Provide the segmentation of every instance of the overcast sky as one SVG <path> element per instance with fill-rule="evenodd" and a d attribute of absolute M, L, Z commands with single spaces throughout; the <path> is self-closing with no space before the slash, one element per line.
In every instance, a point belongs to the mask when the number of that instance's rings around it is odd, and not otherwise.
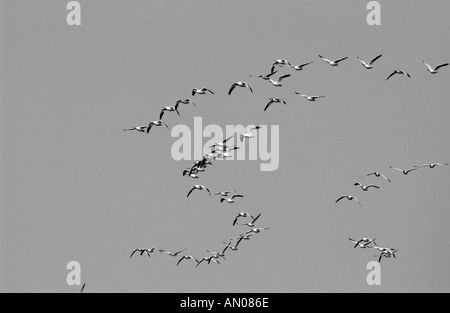
<path fill-rule="evenodd" d="M 1 126 L 1 203 L 0 290 L 27 292 L 78 292 L 79 288 L 66 285 L 67 262 L 80 261 L 86 292 L 386 292 L 450 291 L 448 261 L 450 167 L 417 170 L 407 176 L 389 169 L 389 165 L 406 168 L 422 163 L 450 161 L 449 66 L 433 76 L 427 72 L 422 59 L 433 65 L 450 61 L 448 1 L 381 1 L 381 26 L 367 26 L 367 1 L 190 1 L 81 1 L 81 26 L 66 25 L 66 1 L 1 1 L 0 47 Z M 170 128 L 181 123 L 193 128 L 194 117 L 202 117 L 203 125 L 280 125 L 280 163 L 277 172 L 260 172 L 260 161 L 218 161 L 196 180 L 181 176 L 182 170 L 193 162 L 172 160 L 171 147 L 176 140 L 164 126 L 152 129 L 151 133 L 125 132 L 121 129 L 158 119 L 161 106 L 174 105 L 177 99 L 191 97 L 198 106 L 182 105 L 179 116 L 170 111 L 163 118 Z M 238 252 L 228 251 L 224 262 L 196 267 L 190 260 L 176 266 L 177 259 L 157 252 L 150 258 L 128 255 L 137 247 L 155 247 L 172 251 L 182 249 L 199 258 L 223 248 L 223 242 L 247 230 L 246 226 L 231 226 L 235 215 L 242 211 L 262 214 L 256 226 L 271 228 L 242 243 Z M 366 284 L 367 262 L 377 259 L 375 250 L 354 250 L 347 238 L 375 237 L 380 246 L 399 249 L 396 259 L 382 259 L 381 286 L 371 287 Z M 280 68 L 279 74 L 292 74 L 279 89 L 248 74 L 268 74 L 273 59 L 286 57 L 292 64 L 314 61 L 301 72 Z M 202 184 L 215 191 L 236 189 L 245 196 L 234 204 L 220 203 L 218 198 L 199 191 L 185 198 L 193 184 Z M 238 87 L 230 97 L 226 94 L 234 80 L 250 82 L 255 94 Z M 374 70 L 364 70 L 356 56 L 369 60 L 382 52 L 383 57 L 374 64 Z M 382 189 L 364 192 L 352 184 L 358 181 L 378 184 Z M 318 53 L 331 59 L 350 56 L 337 67 L 331 67 L 318 58 Z M 361 208 L 354 202 L 333 203 L 342 194 L 353 194 L 363 203 Z M 387 175 L 393 182 L 361 176 L 375 169 Z M 386 82 L 386 78 L 396 67 L 410 72 L 412 79 L 398 75 Z M 206 86 L 216 94 L 190 96 L 191 89 Z M 275 104 L 263 112 L 270 96 L 285 99 L 287 106 Z M 327 97 L 310 103 L 293 91 Z"/>

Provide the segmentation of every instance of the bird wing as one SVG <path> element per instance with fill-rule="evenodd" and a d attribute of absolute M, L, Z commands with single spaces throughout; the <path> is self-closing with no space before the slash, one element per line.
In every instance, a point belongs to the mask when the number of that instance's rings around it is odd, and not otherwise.
<path fill-rule="evenodd" d="M 237 215 L 239 216 L 235 217 L 233 224 L 233 226 L 235 226 L 238 220 L 238 218 L 241 216 Z"/>
<path fill-rule="evenodd" d="M 159 119 L 161 120 L 165 112 L 165 109 L 162 109 L 160 113 Z"/>
<path fill-rule="evenodd" d="M 338 63 L 342 61 L 347 59 L 349 57 L 345 57 L 334 61 L 334 63 Z"/>
<path fill-rule="evenodd" d="M 252 224 L 253 224 L 258 220 L 262 213 L 260 213 L 257 217 L 253 219 Z"/>
<path fill-rule="evenodd" d="M 233 91 L 236 86 L 236 85 L 234 82 L 229 90 L 228 95 L 230 95 L 232 91 Z"/>
<path fill-rule="evenodd" d="M 367 66 L 368 64 L 363 60 L 359 57 L 356 58 L 364 65 Z"/>
<path fill-rule="evenodd" d="M 196 89 L 193 89 L 192 92 L 192 96 L 195 96 L 196 92 Z"/>
<path fill-rule="evenodd" d="M 333 63 L 328 59 L 327 59 L 320 55 L 318 55 L 320 58 L 329 63 Z"/>
<path fill-rule="evenodd" d="M 368 188 L 373 188 L 380 189 L 380 187 L 375 185 L 369 185 L 365 187 Z"/>
<path fill-rule="evenodd" d="M 215 93 L 210 90 L 205 88 L 205 91 L 207 91 L 211 93 L 212 94 L 213 94 Z"/>
<path fill-rule="evenodd" d="M 197 188 L 193 187 L 192 187 L 187 195 L 188 198 L 189 196 L 192 192 L 192 191 Z"/>
<path fill-rule="evenodd" d="M 232 195 L 231 199 L 239 197 L 241 198 L 245 197 L 242 195 L 236 194 L 238 195 L 234 194 L 236 195 Z"/>
<path fill-rule="evenodd" d="M 246 84 L 246 85 L 253 94 L 253 91 L 250 85 Z"/>
<path fill-rule="evenodd" d="M 435 67 L 434 71 L 435 69 L 435 71 L 442 67 L 448 66 L 450 64 L 448 63 L 443 63 L 445 64 L 441 64 Z"/>
<path fill-rule="evenodd" d="M 268 102 L 264 109 L 265 112 L 269 106 L 273 103 L 272 99 L 270 102 L 269 100 L 269 104 Z"/>
<path fill-rule="evenodd" d="M 184 257 L 181 257 L 177 263 L 177 267 L 180 263 L 180 262 L 186 258 L 186 256 L 182 256 Z"/>
<path fill-rule="evenodd" d="M 136 249 L 131 253 L 130 257 L 131 259 L 133 255 L 138 251 L 140 250 L 138 249 Z"/>
<path fill-rule="evenodd" d="M 397 72 L 395 71 L 389 75 L 386 80 L 386 81 L 390 79 L 393 75 L 397 74 Z"/>
<path fill-rule="evenodd" d="M 430 71 L 433 71 L 433 68 L 428 64 L 424 61 L 422 62 L 427 66 Z"/>
<path fill-rule="evenodd" d="M 369 65 L 371 65 L 383 55 L 381 54 L 371 60 L 369 63 Z"/>
<path fill-rule="evenodd" d="M 280 83 L 283 79 L 291 76 L 291 74 L 285 74 L 287 75 L 283 75 L 279 77 L 278 76 L 277 82 Z"/>
<path fill-rule="evenodd" d="M 337 203 L 341 200 L 347 197 L 347 196 L 344 195 L 342 196 L 341 197 L 337 199 L 335 203 Z"/>

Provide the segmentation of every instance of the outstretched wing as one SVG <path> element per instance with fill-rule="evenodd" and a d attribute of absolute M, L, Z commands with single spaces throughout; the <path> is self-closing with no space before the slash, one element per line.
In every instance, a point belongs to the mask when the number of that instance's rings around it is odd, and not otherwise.
<path fill-rule="evenodd" d="M 389 75 L 386 80 L 386 81 L 390 79 L 390 78 L 398 72 L 395 71 Z"/>
<path fill-rule="evenodd" d="M 235 89 L 236 85 L 234 82 L 229 90 L 228 94 L 229 96 L 234 89 Z"/>
<path fill-rule="evenodd" d="M 320 55 L 318 55 L 319 57 L 320 58 L 329 63 L 333 63 L 328 59 L 327 59 Z"/>
<path fill-rule="evenodd" d="M 277 82 L 280 82 L 284 79 L 291 76 L 291 74 L 288 74 L 280 76 L 277 80 Z"/>
<path fill-rule="evenodd" d="M 369 65 L 371 65 L 377 60 L 380 58 L 381 58 L 382 54 L 379 55 L 371 60 L 369 63 Z"/>
<path fill-rule="evenodd" d="M 345 57 L 340 59 L 339 59 L 335 61 L 334 62 L 334 63 L 338 63 L 342 61 L 347 59 L 349 57 Z"/>
<path fill-rule="evenodd" d="M 193 187 L 192 187 L 187 195 L 188 198 L 189 196 L 192 192 L 192 191 L 197 188 Z"/>
<path fill-rule="evenodd" d="M 437 70 L 442 67 L 448 66 L 450 64 L 448 63 L 443 63 L 445 64 L 441 64 L 435 67 L 435 70 Z"/>

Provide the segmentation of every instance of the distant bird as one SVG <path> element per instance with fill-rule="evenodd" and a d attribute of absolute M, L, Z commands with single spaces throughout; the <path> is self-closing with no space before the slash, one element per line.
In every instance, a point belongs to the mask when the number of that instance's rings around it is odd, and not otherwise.
<path fill-rule="evenodd" d="M 192 192 L 194 190 L 204 190 L 208 191 L 209 194 L 211 195 L 211 194 L 210 190 L 206 187 L 202 185 L 194 185 L 190 190 L 188 194 L 187 195 L 188 198 L 189 196 Z"/>
<path fill-rule="evenodd" d="M 283 75 L 277 78 L 277 80 L 275 80 L 269 79 L 268 81 L 273 84 L 272 85 L 276 87 L 280 87 L 282 86 L 281 84 L 282 80 L 286 78 L 291 76 L 290 74 L 286 74 L 284 75 Z"/>
<path fill-rule="evenodd" d="M 198 260 L 197 263 L 196 267 L 197 267 L 204 261 L 208 261 L 208 264 L 212 263 L 210 262 L 212 261 L 218 264 L 220 264 L 216 259 L 214 256 L 209 256 L 211 257 L 206 257 L 202 258 L 199 262 Z"/>
<path fill-rule="evenodd" d="M 222 259 L 226 260 L 225 258 L 225 254 L 226 250 L 230 247 L 228 245 L 224 247 L 224 249 L 220 252 L 216 252 L 208 250 L 207 251 L 208 253 L 212 253 L 214 258 L 216 259 L 220 258 L 224 258 Z"/>
<path fill-rule="evenodd" d="M 261 232 L 261 231 L 269 229 L 268 227 L 264 228 L 254 228 L 250 230 L 247 231 L 246 234 L 254 233 L 256 234 Z"/>
<path fill-rule="evenodd" d="M 424 61 L 423 62 L 427 67 L 427 71 L 428 71 L 432 74 L 436 74 L 438 73 L 438 69 L 442 67 L 448 66 L 450 64 L 448 63 L 441 64 L 433 68 L 428 64 Z"/>
<path fill-rule="evenodd" d="M 411 78 L 411 75 L 405 71 L 403 70 L 397 70 L 399 69 L 395 70 L 387 77 L 386 81 L 390 79 L 390 78 L 396 74 L 406 75 L 407 77 Z"/>
<path fill-rule="evenodd" d="M 249 89 L 253 94 L 253 91 L 250 85 L 245 82 L 234 82 L 229 90 L 228 95 L 230 95 L 237 85 L 239 87 L 244 87 L 249 88 Z"/>
<path fill-rule="evenodd" d="M 261 213 L 254 218 L 252 216 L 252 221 L 244 224 L 240 224 L 242 225 L 246 225 L 250 227 L 255 227 L 255 225 L 254 225 L 256 221 L 260 218 L 261 214 Z"/>
<path fill-rule="evenodd" d="M 156 121 L 150 121 L 147 127 L 147 131 L 145 132 L 149 133 L 152 127 L 155 126 L 162 126 L 162 125 L 166 126 L 167 129 L 169 129 L 168 125 L 162 121 L 160 120 Z"/>
<path fill-rule="evenodd" d="M 131 128 L 127 129 L 123 129 L 123 131 L 133 131 L 135 130 L 140 132 L 144 132 L 146 131 L 148 126 L 146 125 L 144 126 L 132 126 Z"/>
<path fill-rule="evenodd" d="M 264 109 L 264 111 L 266 111 L 268 107 L 274 103 L 282 103 L 286 105 L 288 104 L 283 100 L 278 98 L 269 98 L 270 101 L 267 104 Z"/>
<path fill-rule="evenodd" d="M 220 147 L 226 147 L 226 142 L 235 136 L 233 135 L 229 137 L 224 139 L 224 140 L 218 143 L 216 143 L 209 147 L 210 148 L 217 147 L 215 148 Z"/>
<path fill-rule="evenodd" d="M 349 195 L 343 195 L 334 202 L 337 203 L 343 199 L 345 198 L 351 201 L 353 200 L 357 201 L 360 206 L 361 206 L 361 204 L 357 198 L 353 196 Z"/>
<path fill-rule="evenodd" d="M 354 183 L 354 186 L 360 186 L 363 191 L 368 191 L 369 188 L 373 188 L 380 189 L 380 187 L 375 185 L 367 185 L 365 186 L 358 182 Z"/>
<path fill-rule="evenodd" d="M 300 71 L 304 69 L 302 68 L 308 65 L 313 63 L 312 61 L 310 62 L 305 63 L 295 66 L 291 66 L 291 68 L 295 69 L 296 71 Z"/>
<path fill-rule="evenodd" d="M 362 248 L 362 247 L 367 248 L 368 245 L 372 244 L 376 245 L 375 240 L 377 239 L 363 238 L 361 239 L 355 242 L 355 241 L 350 238 L 348 239 L 352 241 L 355 243 L 354 249 L 355 248 L 359 246 Z"/>
<path fill-rule="evenodd" d="M 235 218 L 233 222 L 233 226 L 235 226 L 239 218 L 244 217 L 249 217 L 253 219 L 255 218 L 250 214 L 246 212 L 240 212 Z"/>
<path fill-rule="evenodd" d="M 349 240 L 355 244 L 355 249 L 358 245 L 361 249 L 371 248 L 373 247 L 369 247 L 363 243 L 361 243 L 358 241 L 351 239 L 353 238 L 348 238 Z"/>
<path fill-rule="evenodd" d="M 238 249 L 239 244 L 246 238 L 244 235 L 237 238 L 235 239 L 237 239 L 233 247 L 231 244 L 232 242 L 231 240 L 228 244 L 225 242 L 223 243 L 227 244 L 228 248 L 233 251 L 237 251 Z M 249 238 L 252 235 L 247 235 L 248 240 Z M 234 239 L 229 239 L 232 240 Z"/>
<path fill-rule="evenodd" d="M 180 116 L 180 114 L 178 110 L 178 104 L 175 106 L 166 106 L 162 107 L 160 114 L 160 115 L 159 119 L 161 120 L 163 116 L 166 111 L 175 112 Z"/>
<path fill-rule="evenodd" d="M 254 138 L 252 130 L 257 130 L 262 128 L 262 126 L 253 126 L 255 127 L 250 127 L 245 133 L 240 135 L 240 140 L 242 141 L 246 138 Z"/>
<path fill-rule="evenodd" d="M 388 258 L 392 257 L 396 258 L 395 253 L 396 253 L 400 250 L 397 249 L 385 248 L 376 247 L 376 246 L 372 248 L 379 250 L 382 253 L 380 253 L 378 262 L 381 262 L 381 260 L 383 257 Z"/>
<path fill-rule="evenodd" d="M 187 248 L 174 252 L 172 252 L 162 249 L 157 250 L 162 253 L 167 254 L 173 257 L 177 257 L 180 253 L 188 249 L 186 249 Z"/>
<path fill-rule="evenodd" d="M 279 71 L 272 71 L 272 72 L 266 75 L 248 75 L 251 77 L 260 78 L 264 80 L 269 80 L 271 76 L 278 72 Z"/>
<path fill-rule="evenodd" d="M 194 260 L 198 263 L 199 261 L 194 257 L 190 255 L 186 255 L 182 257 L 181 257 L 177 263 L 177 267 L 180 263 L 180 262 L 186 259 L 186 260 L 190 259 Z"/>
<path fill-rule="evenodd" d="M 137 252 L 141 253 L 140 254 L 141 257 L 145 252 L 149 258 L 151 256 L 150 254 L 154 252 L 156 248 L 146 249 L 148 248 L 139 248 L 137 249 L 136 249 L 131 253 L 130 258 L 132 258 L 135 253 Z"/>
<path fill-rule="evenodd" d="M 424 167 L 428 167 L 432 169 L 438 166 L 446 166 L 450 164 L 448 163 L 443 164 L 441 163 L 431 163 L 427 164 L 422 164 L 414 167 L 420 168 Z"/>
<path fill-rule="evenodd" d="M 217 192 L 213 194 L 215 195 L 219 195 L 223 197 L 227 197 L 228 195 L 237 191 L 238 190 L 233 190 L 235 191 L 229 191 Z"/>
<path fill-rule="evenodd" d="M 367 176 L 376 175 L 374 176 L 379 177 L 381 176 L 382 177 L 389 182 L 391 182 L 391 180 L 383 174 L 375 171 L 367 174 L 365 175 Z"/>
<path fill-rule="evenodd" d="M 205 92 L 208 92 L 212 94 L 213 94 L 215 93 L 210 90 L 206 88 L 203 88 L 199 89 L 195 88 L 192 91 L 192 96 L 196 96 L 194 95 L 199 94 L 203 95 L 207 93 Z"/>
<path fill-rule="evenodd" d="M 402 169 L 393 167 L 391 166 L 388 167 L 390 168 L 401 172 L 405 175 L 408 175 L 410 172 L 418 169 L 418 167 L 414 167 L 407 170 Z"/>
<path fill-rule="evenodd" d="M 295 94 L 299 95 L 305 98 L 310 101 L 316 101 L 316 99 L 323 98 L 326 96 L 309 96 L 305 94 L 299 93 L 301 92 L 295 92 Z"/>
<path fill-rule="evenodd" d="M 80 293 L 83 293 L 86 285 L 86 283 L 84 283 L 80 291 Z"/>
<path fill-rule="evenodd" d="M 229 198 L 221 198 L 220 200 L 221 204 L 224 200 L 225 201 L 229 203 L 235 203 L 234 198 L 240 197 L 241 198 L 245 197 L 243 195 L 235 194 L 233 195 Z"/>
<path fill-rule="evenodd" d="M 320 58 L 325 61 L 330 65 L 332 66 L 336 66 L 340 65 L 338 63 L 347 59 L 348 57 L 341 58 L 333 61 L 325 58 L 320 55 L 319 56 Z"/>
<path fill-rule="evenodd" d="M 192 105 L 196 106 L 194 102 L 188 98 L 184 99 L 180 99 L 176 101 L 176 106 L 178 106 L 180 104 L 194 104 Z"/>
<path fill-rule="evenodd" d="M 292 67 L 292 66 L 289 61 L 288 61 L 285 59 L 277 59 L 273 61 L 271 69 L 271 72 L 274 72 L 275 66 L 286 67 Z"/>
<path fill-rule="evenodd" d="M 373 63 L 377 60 L 383 55 L 381 54 L 379 55 L 374 58 L 368 63 L 367 63 L 359 57 L 356 58 L 362 63 L 362 65 L 367 69 L 373 69 Z"/>
<path fill-rule="evenodd" d="M 189 169 L 185 169 L 183 172 L 183 176 L 188 176 L 195 179 L 199 178 L 199 176 L 195 173 L 193 172 Z"/>

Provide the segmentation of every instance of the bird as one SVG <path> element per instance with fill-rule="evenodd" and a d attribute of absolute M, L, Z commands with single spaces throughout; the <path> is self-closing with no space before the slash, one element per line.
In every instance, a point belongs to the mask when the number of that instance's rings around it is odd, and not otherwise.
<path fill-rule="evenodd" d="M 264 111 L 266 111 L 268 107 L 274 103 L 282 103 L 286 105 L 288 104 L 283 100 L 278 98 L 269 98 L 269 102 L 267 104 L 264 109 Z"/>
<path fill-rule="evenodd" d="M 213 194 L 215 195 L 219 195 L 223 197 L 227 197 L 230 193 L 233 193 L 237 191 L 238 190 L 233 190 L 235 191 L 227 191 L 217 192 Z"/>
<path fill-rule="evenodd" d="M 419 169 L 419 167 L 414 167 L 407 170 L 402 169 L 393 167 L 391 166 L 389 166 L 389 168 L 399 171 L 400 171 L 405 175 L 407 175 L 412 171 Z"/>
<path fill-rule="evenodd" d="M 211 92 L 209 93 L 213 94 L 215 93 L 210 90 L 206 88 L 202 88 L 200 89 L 194 88 L 192 91 L 192 96 L 196 96 L 194 95 L 199 94 L 203 95 L 207 93 L 205 92 Z"/>
<path fill-rule="evenodd" d="M 241 87 L 245 87 L 249 88 L 249 89 L 253 94 L 253 91 L 251 87 L 248 83 L 244 82 L 234 82 L 229 90 L 228 95 L 230 95 L 235 88 L 236 86 Z"/>
<path fill-rule="evenodd" d="M 130 256 L 131 259 L 133 255 L 137 252 L 139 252 L 141 256 L 145 253 L 146 253 L 149 258 L 150 256 L 150 254 L 154 252 L 156 248 L 152 247 L 154 248 L 149 249 L 145 248 L 138 248 L 133 251 Z"/>
<path fill-rule="evenodd" d="M 373 63 L 381 57 L 382 57 L 382 54 L 379 55 L 374 58 L 368 63 L 367 63 L 359 57 L 356 58 L 362 63 L 362 67 L 363 66 L 367 69 L 373 69 Z"/>
<path fill-rule="evenodd" d="M 269 80 L 271 76 L 278 72 L 279 71 L 272 71 L 272 72 L 266 75 L 248 75 L 251 77 L 260 78 L 264 80 Z"/>
<path fill-rule="evenodd" d="M 323 98 L 326 96 L 310 96 L 303 94 L 299 92 L 295 92 L 295 94 L 299 95 L 305 98 L 310 101 L 316 101 L 316 99 Z"/>
<path fill-rule="evenodd" d="M 179 265 L 181 261 L 187 259 L 185 260 L 190 259 L 194 260 L 198 263 L 199 262 L 196 258 L 190 255 L 186 255 L 182 257 L 181 257 L 177 263 L 177 267 Z"/>
<path fill-rule="evenodd" d="M 358 245 L 361 249 L 371 248 L 373 247 L 366 247 L 368 246 L 363 243 L 359 243 L 361 242 L 351 239 L 353 238 L 348 238 L 349 240 L 355 244 L 355 249 Z"/>
<path fill-rule="evenodd" d="M 380 253 L 378 262 L 381 262 L 381 260 L 383 257 L 388 258 L 392 257 L 396 258 L 395 253 L 396 253 L 400 250 L 397 249 L 385 248 L 378 247 L 376 246 L 372 248 L 379 250 L 382 253 Z"/>
<path fill-rule="evenodd" d="M 375 171 L 367 174 L 365 175 L 367 176 L 376 175 L 374 176 L 379 177 L 381 176 L 382 177 L 389 182 L 391 182 L 391 180 L 383 174 Z"/>
<path fill-rule="evenodd" d="M 247 231 L 246 234 L 254 233 L 257 234 L 255 233 L 260 233 L 261 231 L 269 229 L 268 227 L 264 228 L 254 228 L 250 230 Z"/>
<path fill-rule="evenodd" d="M 216 259 L 220 258 L 224 258 L 222 259 L 226 260 L 225 257 L 225 253 L 226 251 L 229 247 L 227 244 L 221 252 L 216 252 L 208 250 L 207 251 L 208 253 L 212 253 L 214 258 Z"/>
<path fill-rule="evenodd" d="M 192 169 L 185 169 L 183 172 L 183 176 L 187 176 L 195 179 L 199 178 L 199 177 L 196 173 L 192 172 Z"/>
<path fill-rule="evenodd" d="M 441 163 L 431 163 L 427 164 L 422 164 L 414 167 L 420 168 L 424 167 L 428 167 L 432 169 L 438 166 L 446 166 L 450 164 L 448 163 L 443 164 Z"/>
<path fill-rule="evenodd" d="M 319 56 L 320 58 L 328 63 L 329 65 L 334 66 L 338 66 L 338 63 L 347 59 L 348 57 L 341 58 L 334 61 L 332 61 L 323 57 L 320 54 Z"/>
<path fill-rule="evenodd" d="M 343 195 L 334 202 L 337 203 L 343 199 L 345 198 L 351 201 L 353 200 L 357 201 L 360 206 L 361 206 L 361 204 L 357 198 L 353 196 L 349 195 Z"/>
<path fill-rule="evenodd" d="M 167 129 L 169 129 L 168 125 L 162 121 L 160 120 L 156 121 L 150 121 L 147 127 L 147 131 L 145 132 L 149 133 L 152 127 L 155 126 L 160 126 L 165 125 Z"/>
<path fill-rule="evenodd" d="M 83 293 L 86 285 L 86 284 L 85 282 L 82 286 L 81 291 L 80 289 L 80 293 Z"/>
<path fill-rule="evenodd" d="M 236 240 L 236 241 L 234 245 L 235 246 L 231 246 L 231 241 L 227 244 L 228 243 L 224 242 L 228 246 L 230 250 L 235 251 L 239 250 L 238 249 L 239 244 L 244 240 L 249 240 L 252 235 L 253 234 L 243 234 L 238 237 L 234 239 L 229 239 L 232 240 Z"/>
<path fill-rule="evenodd" d="M 399 69 L 395 70 L 387 77 L 386 81 L 390 79 L 390 78 L 396 74 L 400 74 L 405 75 L 410 78 L 411 78 L 411 75 L 405 71 L 403 70 L 397 70 Z"/>
<path fill-rule="evenodd" d="M 235 194 L 233 195 L 229 198 L 224 198 L 223 196 L 220 200 L 221 203 L 225 201 L 229 203 L 235 203 L 234 198 L 240 197 L 241 198 L 245 197 L 243 195 Z"/>
<path fill-rule="evenodd" d="M 210 264 L 212 260 L 213 261 L 218 264 L 220 264 L 216 259 L 213 254 L 213 256 L 207 257 L 202 258 L 199 262 L 198 260 L 197 263 L 196 267 L 197 267 L 204 261 L 208 261 L 208 264 Z"/>
<path fill-rule="evenodd" d="M 442 67 L 448 66 L 449 64 L 450 63 L 446 63 L 438 65 L 437 66 L 433 68 L 428 64 L 424 61 L 423 62 L 427 67 L 427 71 L 428 71 L 432 74 L 436 74 L 438 73 L 438 69 Z"/>
<path fill-rule="evenodd" d="M 246 225 L 250 227 L 255 227 L 254 223 L 260 218 L 261 214 L 261 213 L 254 218 L 252 216 L 252 221 L 244 224 L 240 224 L 242 225 Z"/>
<path fill-rule="evenodd" d="M 272 72 L 274 71 L 275 67 L 275 66 L 286 67 L 292 67 L 291 63 L 285 59 L 275 59 L 272 64 L 271 71 Z"/>
<path fill-rule="evenodd" d="M 233 226 L 235 226 L 239 218 L 244 217 L 249 217 L 253 219 L 255 218 L 250 214 L 246 212 L 240 212 L 235 218 L 233 222 Z"/>
<path fill-rule="evenodd" d="M 144 126 L 132 126 L 131 128 L 127 129 L 123 129 L 123 131 L 131 131 L 135 130 L 141 132 L 145 132 L 148 126 L 146 125 Z"/>
<path fill-rule="evenodd" d="M 188 249 L 186 249 L 187 248 L 174 252 L 172 252 L 162 249 L 157 250 L 162 253 L 167 254 L 173 257 L 177 257 L 180 253 Z"/>
<path fill-rule="evenodd" d="M 161 120 L 163 116 L 166 111 L 175 112 L 180 116 L 180 114 L 178 110 L 178 104 L 174 106 L 166 106 L 162 107 L 161 112 L 160 110 L 160 115 L 159 119 Z"/>
<path fill-rule="evenodd" d="M 380 189 L 380 187 L 375 185 L 369 185 L 365 186 L 358 182 L 357 182 L 353 184 L 355 185 L 353 186 L 359 186 L 361 187 L 363 191 L 368 191 L 369 188 L 373 188 Z"/>
<path fill-rule="evenodd" d="M 276 87 L 280 87 L 282 86 L 281 84 L 282 80 L 286 78 L 291 76 L 290 74 L 286 74 L 281 76 L 280 76 L 276 79 L 278 80 L 273 80 L 269 78 L 268 82 L 272 83 L 272 85 Z"/>
<path fill-rule="evenodd" d="M 208 191 L 209 194 L 211 195 L 211 194 L 210 190 L 206 187 L 202 185 L 194 185 L 190 190 L 188 194 L 187 195 L 188 198 L 189 196 L 192 192 L 192 191 L 197 189 L 198 190 L 204 190 Z"/>
<path fill-rule="evenodd" d="M 210 148 L 217 147 L 215 148 L 219 147 L 221 148 L 226 147 L 226 142 L 230 139 L 234 137 L 234 135 L 233 135 L 229 137 L 224 139 L 224 140 L 218 143 L 216 143 L 209 147 Z"/>
<path fill-rule="evenodd" d="M 354 249 L 355 248 L 359 246 L 362 248 L 369 248 L 367 247 L 369 244 L 373 244 L 376 245 L 375 240 L 377 239 L 363 238 L 357 241 L 352 240 L 354 239 L 349 238 L 349 240 L 350 240 L 355 243 Z"/>
<path fill-rule="evenodd" d="M 296 70 L 296 71 L 300 71 L 304 69 L 302 68 L 308 65 L 313 63 L 311 60 L 310 62 L 304 63 L 296 66 L 292 66 L 290 67 Z"/>
<path fill-rule="evenodd" d="M 188 98 L 184 99 L 180 99 L 176 101 L 176 105 L 174 106 L 178 106 L 180 104 L 194 104 L 192 105 L 196 106 L 194 102 Z"/>
<path fill-rule="evenodd" d="M 253 126 L 255 127 L 250 127 L 245 133 L 240 135 L 240 140 L 242 141 L 246 138 L 254 138 L 252 130 L 257 130 L 262 128 L 262 126 Z"/>

